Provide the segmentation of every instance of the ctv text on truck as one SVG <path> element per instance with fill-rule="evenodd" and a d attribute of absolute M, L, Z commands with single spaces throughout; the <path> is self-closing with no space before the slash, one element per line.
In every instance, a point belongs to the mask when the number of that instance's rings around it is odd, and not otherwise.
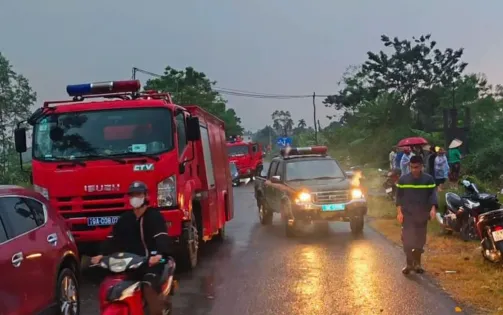
<path fill-rule="evenodd" d="M 200 241 L 223 237 L 226 222 L 233 218 L 233 206 L 232 185 L 227 157 L 226 141 L 223 122 L 197 106 L 180 106 L 173 103 L 169 94 L 152 91 L 140 92 L 140 81 L 131 80 L 66 86 L 68 95 L 74 99 L 62 101 L 47 101 L 27 121 L 33 127 L 32 144 L 32 177 L 34 189 L 46 197 L 68 224 L 82 254 L 94 255 L 97 245 L 109 235 L 112 226 L 125 211 L 132 211 L 126 196 L 127 187 L 135 180 L 143 181 L 149 188 L 149 203 L 160 210 L 167 223 L 167 231 L 173 240 L 175 257 L 184 266 L 192 269 L 196 266 Z M 15 132 L 16 150 L 20 153 L 27 151 L 26 126 L 19 125 Z"/>

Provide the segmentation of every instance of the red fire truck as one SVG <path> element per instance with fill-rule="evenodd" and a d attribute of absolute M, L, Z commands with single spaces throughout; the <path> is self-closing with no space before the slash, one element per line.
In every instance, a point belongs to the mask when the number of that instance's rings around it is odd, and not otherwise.
<path fill-rule="evenodd" d="M 245 142 L 240 136 L 229 137 L 227 144 L 227 149 L 229 160 L 229 162 L 233 162 L 236 164 L 240 178 L 252 178 L 255 176 L 259 176 L 263 168 L 263 153 L 261 144 L 254 142 Z"/>
<path fill-rule="evenodd" d="M 230 172 L 226 157 L 226 141 L 223 122 L 197 106 L 178 106 L 172 102 L 170 95 L 152 91 L 140 92 L 140 82 L 136 80 L 66 86 L 71 100 L 45 102 L 42 108 L 37 109 L 27 122 L 33 126 L 32 149 L 32 176 L 34 188 L 48 199 L 53 207 L 65 218 L 83 254 L 94 254 L 96 243 L 104 240 L 111 231 L 112 226 L 123 212 L 132 210 L 127 199 L 126 192 L 130 183 L 137 180 L 145 182 L 149 188 L 149 201 L 151 206 L 159 209 L 166 220 L 168 234 L 173 238 L 174 254 L 178 261 L 189 268 L 196 267 L 200 241 L 223 237 L 226 222 L 233 218 L 233 199 Z M 26 128 L 19 126 L 15 131 L 16 150 L 21 153 L 26 151 Z"/>

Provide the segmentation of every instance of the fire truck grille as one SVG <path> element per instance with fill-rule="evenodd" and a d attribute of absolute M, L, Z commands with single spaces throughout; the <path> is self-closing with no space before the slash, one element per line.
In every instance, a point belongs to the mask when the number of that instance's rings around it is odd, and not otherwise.
<path fill-rule="evenodd" d="M 325 204 L 344 203 L 348 202 L 350 198 L 350 191 L 348 190 L 337 190 L 339 191 L 334 191 L 318 192 L 312 193 L 312 197 L 314 205 L 315 204 L 321 205 Z"/>
<path fill-rule="evenodd" d="M 91 212 L 101 211 L 101 210 L 118 211 L 124 210 L 126 203 L 126 196 L 123 194 L 98 194 L 94 195 L 90 195 L 79 197 L 57 197 L 55 203 L 55 208 L 64 216 L 69 212 L 73 214 L 82 216 L 82 212 L 86 212 L 86 216 L 95 215 Z"/>

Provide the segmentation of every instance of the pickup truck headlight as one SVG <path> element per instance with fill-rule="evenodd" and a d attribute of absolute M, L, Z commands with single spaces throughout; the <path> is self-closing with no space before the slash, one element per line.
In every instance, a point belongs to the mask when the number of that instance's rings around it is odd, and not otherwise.
<path fill-rule="evenodd" d="M 158 183 L 157 188 L 157 202 L 159 207 L 169 207 L 177 204 L 177 200 L 176 183 L 176 179 L 175 174 Z"/>
<path fill-rule="evenodd" d="M 311 201 L 311 194 L 307 192 L 300 192 L 295 200 L 296 203 L 299 204 L 303 204 L 310 203 Z"/>
<path fill-rule="evenodd" d="M 355 188 L 351 190 L 351 195 L 352 199 L 359 199 L 363 198 L 363 194 L 361 190 L 357 188 Z"/>
<path fill-rule="evenodd" d="M 33 187 L 35 191 L 39 193 L 48 200 L 49 200 L 49 196 L 48 189 L 44 187 L 34 184 Z"/>

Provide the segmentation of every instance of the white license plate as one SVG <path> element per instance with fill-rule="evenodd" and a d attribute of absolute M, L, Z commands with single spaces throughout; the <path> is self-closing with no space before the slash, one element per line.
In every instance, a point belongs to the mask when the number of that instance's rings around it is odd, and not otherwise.
<path fill-rule="evenodd" d="M 387 188 L 386 187 L 385 192 L 388 193 L 392 192 L 392 188 Z"/>
<path fill-rule="evenodd" d="M 119 217 L 117 216 L 111 216 L 107 217 L 89 217 L 87 220 L 87 225 L 90 226 L 106 226 L 113 225 L 118 222 Z"/>
<path fill-rule="evenodd" d="M 503 239 L 503 230 L 499 230 L 497 231 L 493 231 L 492 234 L 493 238 L 495 242 L 502 241 Z"/>

